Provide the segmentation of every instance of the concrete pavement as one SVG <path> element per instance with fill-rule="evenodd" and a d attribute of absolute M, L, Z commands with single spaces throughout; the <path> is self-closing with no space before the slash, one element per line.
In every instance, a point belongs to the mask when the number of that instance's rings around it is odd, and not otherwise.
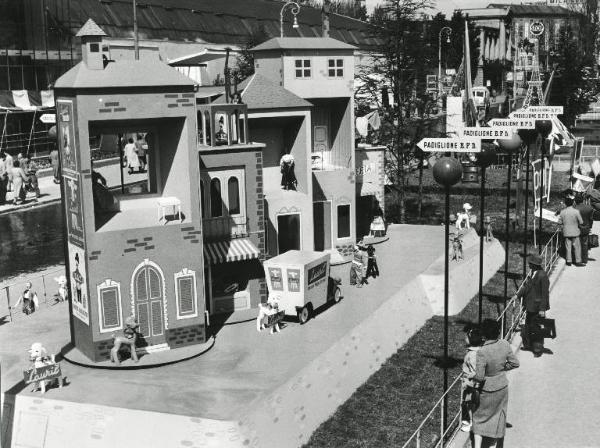
<path fill-rule="evenodd" d="M 545 348 L 550 351 L 539 358 L 534 358 L 531 352 L 520 351 L 520 368 L 512 372 L 511 378 L 508 420 L 513 427 L 506 430 L 505 447 L 534 448 L 579 448 L 600 446 L 600 381 L 598 377 L 600 370 L 600 359 L 597 355 L 597 324 L 600 320 L 600 308 L 597 303 L 600 296 L 600 248 L 591 250 L 590 256 L 596 260 L 590 261 L 586 267 L 567 266 L 551 293 L 549 317 L 556 319 L 557 335 L 556 340 L 546 340 Z M 598 233 L 600 223 L 596 222 L 594 233 Z"/>

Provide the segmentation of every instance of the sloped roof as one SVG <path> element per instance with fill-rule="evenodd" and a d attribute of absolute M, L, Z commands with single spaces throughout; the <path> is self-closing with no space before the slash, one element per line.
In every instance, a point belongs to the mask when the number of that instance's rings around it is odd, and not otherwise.
<path fill-rule="evenodd" d="M 77 33 L 75 37 L 92 36 L 106 36 L 106 33 L 90 18 Z"/>
<path fill-rule="evenodd" d="M 330 37 L 308 37 L 304 38 L 300 37 L 286 37 L 282 38 L 278 37 L 269 40 L 251 49 L 253 52 L 278 49 L 287 50 L 301 50 L 305 49 L 324 50 L 355 50 L 356 47 Z"/>
<path fill-rule="evenodd" d="M 556 5 L 532 4 L 515 4 L 491 3 L 487 7 L 488 9 L 492 9 L 496 8 L 508 10 L 515 16 L 560 16 L 577 15 L 578 13 L 562 6 Z M 462 11 L 469 12 L 475 10 L 466 9 Z"/>
<path fill-rule="evenodd" d="M 179 86 L 188 86 L 193 88 L 194 81 L 176 70 L 159 61 L 151 59 L 144 59 L 140 60 L 122 60 L 109 62 L 103 70 L 91 70 L 81 61 L 58 79 L 54 85 L 54 89 L 67 88 L 117 88 L 140 87 Z"/>
<path fill-rule="evenodd" d="M 244 45 L 259 27 L 263 27 L 267 34 L 272 37 L 280 36 L 280 13 L 283 3 L 275 0 L 144 0 L 138 3 L 138 32 L 141 40 L 161 40 L 238 45 Z M 131 0 L 79 0 L 70 2 L 69 18 L 62 14 L 55 17 L 54 11 L 63 11 L 64 0 L 45 0 L 47 10 L 53 20 L 74 34 L 91 17 L 110 37 L 131 39 L 133 31 Z M 372 27 L 368 23 L 338 14 L 330 13 L 330 37 L 365 49 L 375 46 L 379 42 L 372 32 Z M 284 31 L 286 36 L 301 37 L 321 37 L 321 10 L 303 5 L 297 17 L 299 28 L 293 29 L 290 11 L 284 12 Z"/>
<path fill-rule="evenodd" d="M 309 102 L 303 99 L 274 82 L 260 75 L 254 74 L 242 82 L 237 88 L 242 91 L 242 99 L 243 103 L 247 104 L 249 110 L 264 109 L 276 109 L 305 108 L 313 106 Z M 223 94 L 212 103 L 221 104 L 225 103 L 225 97 Z"/>

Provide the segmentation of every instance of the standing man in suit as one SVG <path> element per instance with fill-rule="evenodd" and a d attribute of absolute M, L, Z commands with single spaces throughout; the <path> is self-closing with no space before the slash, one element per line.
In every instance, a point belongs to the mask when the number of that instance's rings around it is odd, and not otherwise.
<path fill-rule="evenodd" d="M 573 207 L 574 201 L 571 197 L 567 197 L 565 200 L 566 207 L 560 213 L 558 222 L 562 229 L 562 232 L 565 240 L 566 258 L 566 263 L 569 267 L 572 263 L 572 250 L 574 247 L 575 253 L 575 264 L 578 266 L 582 266 L 581 259 L 581 247 L 579 239 L 580 234 L 580 230 L 579 226 L 583 224 L 583 220 L 579 211 Z"/>
<path fill-rule="evenodd" d="M 583 193 L 578 193 L 575 198 L 575 207 L 580 213 L 584 222 L 580 227 L 580 241 L 582 257 L 582 263 L 585 264 L 588 262 L 588 238 L 593 225 L 593 217 L 594 209 L 589 204 L 585 204 Z"/>
<path fill-rule="evenodd" d="M 532 348 L 536 357 L 541 356 L 543 349 L 544 338 L 536 336 L 535 332 L 529 332 L 533 327 L 534 319 L 538 316 L 545 317 L 546 311 L 550 309 L 549 298 L 549 279 L 547 274 L 542 265 L 542 259 L 537 255 L 532 255 L 529 259 L 530 275 L 518 291 L 513 298 L 523 298 L 523 307 L 526 312 L 526 330 L 522 335 L 524 348 Z"/>

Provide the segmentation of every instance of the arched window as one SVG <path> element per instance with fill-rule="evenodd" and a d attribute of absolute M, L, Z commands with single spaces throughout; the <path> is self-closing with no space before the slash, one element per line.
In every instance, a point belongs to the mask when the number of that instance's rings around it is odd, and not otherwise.
<path fill-rule="evenodd" d="M 200 194 L 201 210 L 201 214 L 202 218 L 208 217 L 206 216 L 205 203 L 205 191 L 204 182 L 202 179 L 200 182 Z"/>
<path fill-rule="evenodd" d="M 211 217 L 218 217 L 222 216 L 222 209 L 221 188 L 221 184 L 219 178 L 213 178 L 211 181 L 210 191 L 210 195 Z"/>
<path fill-rule="evenodd" d="M 239 183 L 238 178 L 231 176 L 228 181 L 228 194 L 229 214 L 232 215 L 240 214 L 240 202 L 239 187 Z"/>

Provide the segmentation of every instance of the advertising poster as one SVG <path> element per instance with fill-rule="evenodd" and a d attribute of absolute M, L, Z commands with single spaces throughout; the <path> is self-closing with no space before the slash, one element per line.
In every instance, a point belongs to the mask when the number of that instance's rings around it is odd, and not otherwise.
<path fill-rule="evenodd" d="M 71 288 L 71 295 L 73 315 L 89 326 L 89 308 L 88 291 L 86 265 L 85 253 L 83 249 L 69 242 L 68 245 Z"/>
<path fill-rule="evenodd" d="M 57 101 L 58 133 L 58 144 L 61 163 L 61 168 L 63 173 L 74 174 L 79 171 L 78 157 L 75 145 L 75 127 L 73 111 L 73 103 L 69 101 Z"/>
<path fill-rule="evenodd" d="M 277 291 L 282 291 L 283 289 L 283 285 L 282 272 L 280 268 L 273 268 L 269 267 L 268 269 L 269 273 L 270 281 L 272 288 L 272 290 Z"/>
<path fill-rule="evenodd" d="M 63 177 L 65 192 L 65 203 L 67 222 L 68 237 L 69 241 L 83 249 L 84 247 L 84 236 L 83 213 L 82 198 L 80 176 L 76 174 L 72 176 L 63 175 Z"/>
<path fill-rule="evenodd" d="M 298 269 L 287 269 L 288 291 L 291 292 L 300 292 L 300 270 Z"/>
<path fill-rule="evenodd" d="M 314 284 L 320 280 L 326 277 L 327 273 L 328 262 L 326 261 L 322 263 L 313 267 L 308 270 L 308 285 L 310 286 Z"/>

